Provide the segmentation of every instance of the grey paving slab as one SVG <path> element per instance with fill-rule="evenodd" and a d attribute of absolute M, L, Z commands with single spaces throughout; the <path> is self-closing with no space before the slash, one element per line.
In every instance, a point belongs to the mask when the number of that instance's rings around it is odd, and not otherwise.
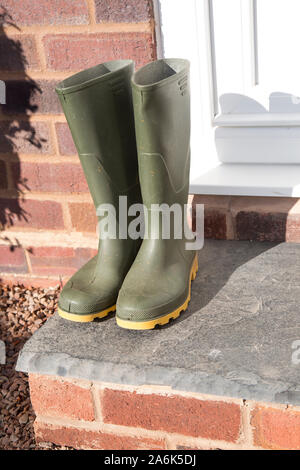
<path fill-rule="evenodd" d="M 87 324 L 72 323 L 55 316 L 33 335 L 20 353 L 16 369 L 26 372 L 49 374 L 100 381 L 138 385 L 147 384 L 167 385 L 179 390 L 273 402 L 300 404 L 300 244 L 277 244 L 230 241 L 206 241 L 204 249 L 199 252 L 199 272 L 192 289 L 192 299 L 188 310 L 177 321 L 159 329 L 141 332 L 124 330 L 117 327 L 113 316 L 108 319 Z"/>

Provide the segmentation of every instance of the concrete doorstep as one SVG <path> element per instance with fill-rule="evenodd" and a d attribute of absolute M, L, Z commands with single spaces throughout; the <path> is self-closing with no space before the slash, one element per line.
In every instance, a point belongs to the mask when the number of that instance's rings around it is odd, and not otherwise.
<path fill-rule="evenodd" d="M 199 252 L 199 273 L 192 287 L 192 298 L 189 308 L 177 321 L 159 329 L 141 332 L 123 330 L 117 327 L 114 316 L 104 320 L 86 324 L 71 323 L 54 315 L 27 343 L 20 354 L 17 366 L 19 371 L 113 383 L 137 385 L 164 385 L 177 390 L 254 400 L 300 405 L 300 323 L 299 316 L 300 294 L 300 244 L 255 243 L 236 241 L 206 241 L 204 249 Z"/>
<path fill-rule="evenodd" d="M 105 449 L 109 450 L 156 449 L 234 449 L 300 449 L 300 388 L 300 328 L 299 315 L 300 293 L 300 244 L 223 241 L 206 241 L 204 249 L 199 254 L 199 272 L 192 288 L 192 299 L 188 310 L 175 322 L 155 330 L 138 332 L 118 329 L 113 315 L 108 319 L 87 324 L 70 323 L 54 315 L 27 343 L 20 354 L 17 366 L 18 370 L 29 373 L 31 402 L 37 417 L 35 423 L 36 443 L 50 443 L 78 449 Z"/>

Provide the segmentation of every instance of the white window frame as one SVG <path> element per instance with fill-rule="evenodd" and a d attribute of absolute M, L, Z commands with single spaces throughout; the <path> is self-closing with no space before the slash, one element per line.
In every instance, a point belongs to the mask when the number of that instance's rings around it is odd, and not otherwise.
<path fill-rule="evenodd" d="M 300 197 L 300 161 L 298 150 L 300 155 L 300 112 L 287 113 L 279 112 L 270 114 L 257 112 L 248 113 L 242 108 L 240 113 L 220 112 L 218 93 L 214 37 L 213 0 L 154 0 L 158 57 L 187 57 L 196 69 L 191 72 L 199 77 L 192 88 L 192 123 L 201 121 L 203 130 L 201 141 L 192 125 L 192 136 L 191 193 L 211 194 L 273 196 L 283 196 Z M 254 84 L 259 82 L 256 15 L 257 11 L 257 0 L 242 0 L 242 14 L 248 27 L 243 28 L 244 42 L 248 50 L 243 56 L 246 75 Z M 224 148 L 228 149 L 227 156 L 219 158 L 215 149 L 226 142 Z M 193 98 L 199 104 L 197 109 L 193 109 Z M 294 131 L 291 137 L 289 130 L 292 126 Z M 235 149 L 248 149 L 245 153 Z M 176 14 L 179 28 L 176 31 Z M 249 7 L 251 12 L 251 20 L 249 23 Z M 179 5 L 180 1 L 182 9 L 179 15 Z M 284 160 L 279 156 L 285 154 Z"/>

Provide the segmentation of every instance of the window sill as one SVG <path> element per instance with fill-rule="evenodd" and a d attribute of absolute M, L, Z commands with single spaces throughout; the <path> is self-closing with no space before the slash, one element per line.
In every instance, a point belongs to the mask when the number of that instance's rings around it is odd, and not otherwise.
<path fill-rule="evenodd" d="M 300 197 L 300 165 L 276 164 L 261 164 L 223 163 L 218 166 L 203 173 L 195 179 L 191 178 L 190 193 L 195 194 L 231 195 L 246 196 L 298 197 Z"/>
<path fill-rule="evenodd" d="M 300 113 L 257 113 L 253 114 L 221 114 L 213 120 L 213 127 L 281 127 L 300 126 Z"/>

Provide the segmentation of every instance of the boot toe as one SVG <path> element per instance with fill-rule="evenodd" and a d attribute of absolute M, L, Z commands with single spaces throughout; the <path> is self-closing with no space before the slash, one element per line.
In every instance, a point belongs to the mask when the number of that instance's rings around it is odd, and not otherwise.
<path fill-rule="evenodd" d="M 172 291 L 154 291 L 148 295 L 142 294 L 128 290 L 122 288 L 117 301 L 117 317 L 122 320 L 136 322 L 146 322 L 151 321 L 171 313 L 182 304 L 183 304 L 186 299 L 188 294 L 188 290 L 180 293 Z"/>
<path fill-rule="evenodd" d="M 197 260 L 195 257 L 192 266 L 174 263 L 171 267 L 163 270 L 157 269 L 145 269 L 141 263 L 135 262 L 132 268 L 126 278 L 119 293 L 116 307 L 117 313 L 117 322 L 119 326 L 131 329 L 149 329 L 153 328 L 157 325 L 164 325 L 171 319 L 177 318 L 182 311 L 186 310 L 190 299 L 191 281 L 195 277 L 197 269 Z"/>
<path fill-rule="evenodd" d="M 91 295 L 91 293 L 80 290 L 73 287 L 68 287 L 66 286 L 61 293 L 59 300 L 59 308 L 63 311 L 81 315 L 97 313 L 109 307 L 115 303 L 115 298 L 100 298 L 95 295 Z"/>

